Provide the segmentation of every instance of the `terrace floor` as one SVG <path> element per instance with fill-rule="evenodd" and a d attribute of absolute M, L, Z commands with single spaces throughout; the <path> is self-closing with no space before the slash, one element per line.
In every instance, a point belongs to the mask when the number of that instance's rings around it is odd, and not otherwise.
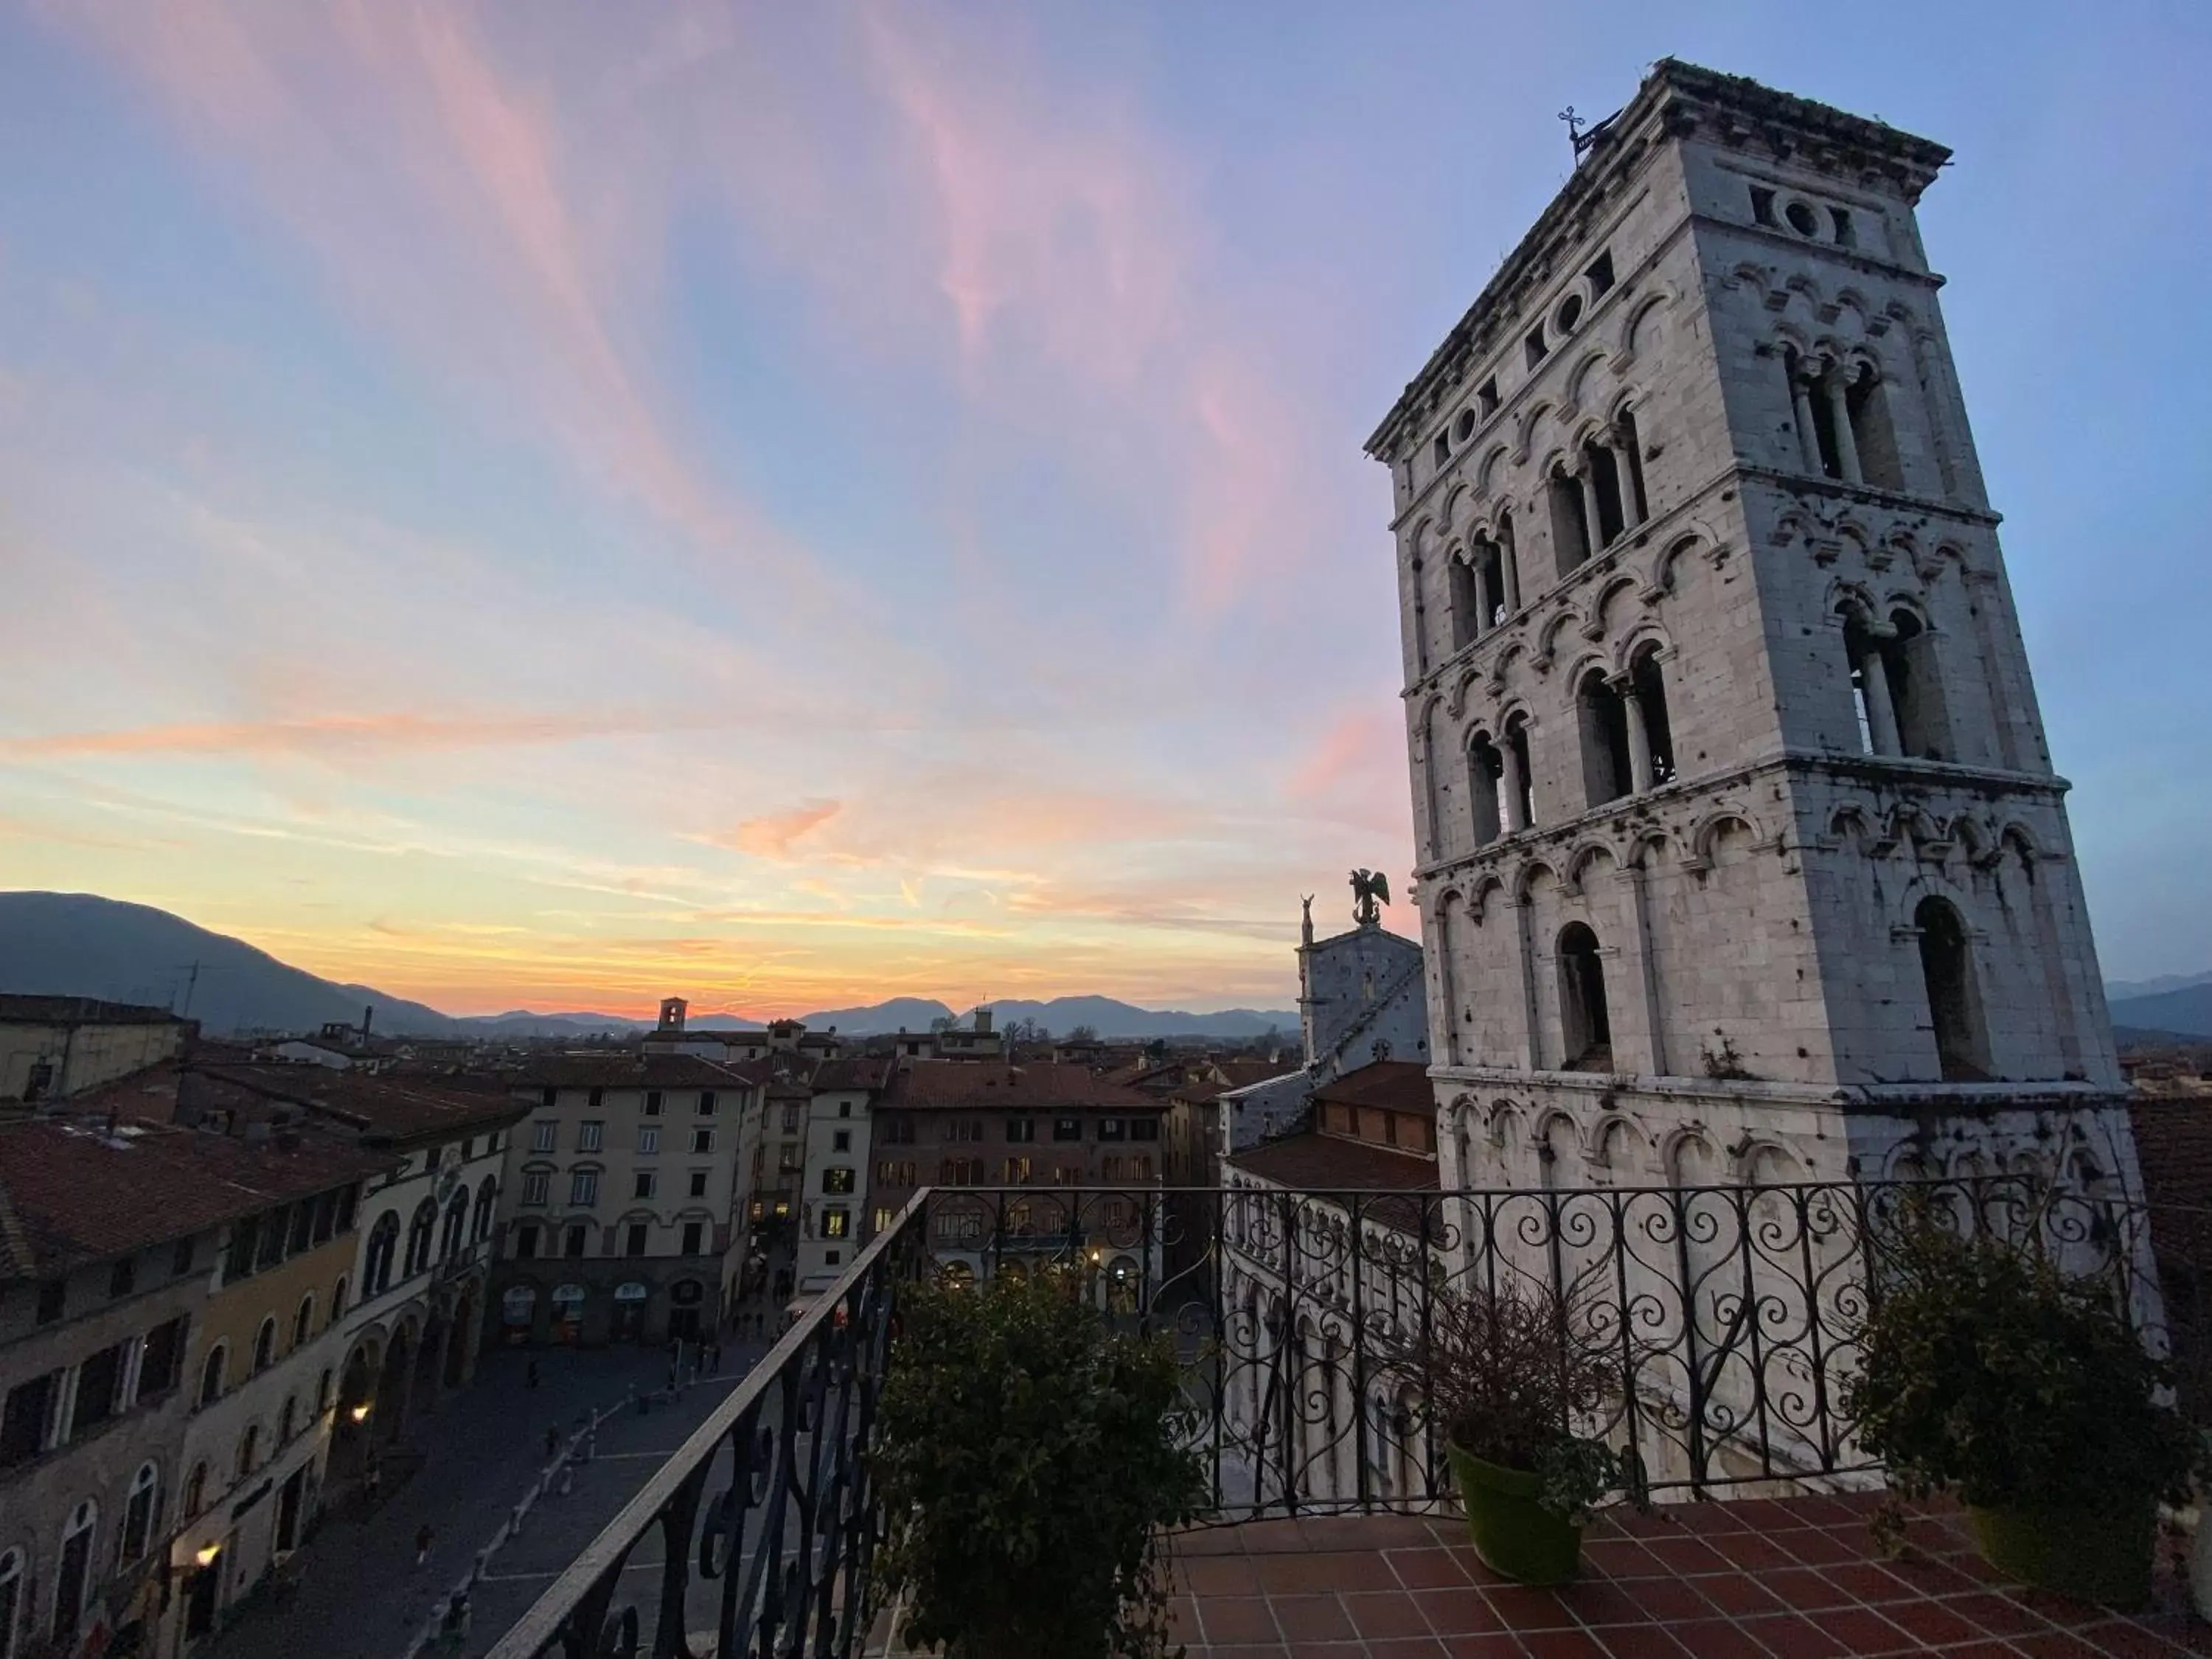
<path fill-rule="evenodd" d="M 2212 1654 L 2212 1626 L 2193 1620 L 2171 1564 L 2160 1562 L 2157 1611 L 2130 1617 L 2002 1583 L 1978 1558 L 1959 1515 L 1928 1510 L 1910 1522 L 1907 1559 L 1886 1559 L 1867 1526 L 1875 1498 L 1815 1498 L 1666 1504 L 1648 1516 L 1621 1510 L 1600 1516 L 1586 1536 L 1583 1577 L 1561 1589 L 1537 1589 L 1503 1581 L 1478 1561 L 1458 1518 L 1382 1516 L 1265 1521 L 1186 1532 L 1176 1540 L 1175 1632 L 1195 1659 L 1825 1659 L 1825 1656 L 1945 1654 L 1957 1659 L 2063 1659 L 2063 1656 Z"/>

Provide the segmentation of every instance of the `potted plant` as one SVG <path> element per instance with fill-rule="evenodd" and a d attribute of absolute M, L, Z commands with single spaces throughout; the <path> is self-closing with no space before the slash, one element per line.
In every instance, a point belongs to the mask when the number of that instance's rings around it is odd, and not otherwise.
<path fill-rule="evenodd" d="M 1905 1498 L 1948 1492 L 1963 1503 L 1985 1559 L 2010 1578 L 2116 1606 L 2137 1607 L 2148 1601 L 2159 1499 L 2183 1500 L 2201 1456 L 2197 1440 L 2171 1401 L 2169 1367 L 2149 1354 L 2115 1302 L 2112 1285 L 2068 1276 L 2042 1250 L 1984 1235 L 1966 1237 L 1929 1205 L 1911 1206 L 1881 1244 L 1858 1373 L 1843 1389 L 1842 1403 L 1865 1449 L 1885 1461 L 1892 1485 Z"/>
<path fill-rule="evenodd" d="M 1477 1553 L 1493 1571 L 1525 1583 L 1563 1583 L 1578 1571 L 1582 1531 L 1596 1501 L 1624 1476 L 1622 1461 L 1602 1443 L 1575 1433 L 1574 1425 L 1601 1407 L 1613 1374 L 1599 1350 L 1589 1341 L 1563 1300 L 1543 1287 L 1509 1285 L 1494 1291 L 1438 1291 L 1425 1329 L 1398 1345 L 1389 1363 L 1394 1374 L 1414 1385 L 1425 1421 L 1442 1434 Z"/>
<path fill-rule="evenodd" d="M 1117 1334 L 1097 1310 L 1088 1274 L 1043 1271 L 1025 1279 L 998 1276 L 976 1287 L 924 1284 L 902 1291 L 890 1365 L 879 1404 L 872 1465 L 887 1520 L 878 1592 L 905 1598 L 903 1635 L 908 1649 L 941 1646 L 952 1659 L 1146 1659 L 1164 1650 L 1166 1595 L 1160 1529 L 1193 1520 L 1206 1494 L 1203 1462 L 1191 1445 L 1177 1355 L 1168 1338 Z"/>

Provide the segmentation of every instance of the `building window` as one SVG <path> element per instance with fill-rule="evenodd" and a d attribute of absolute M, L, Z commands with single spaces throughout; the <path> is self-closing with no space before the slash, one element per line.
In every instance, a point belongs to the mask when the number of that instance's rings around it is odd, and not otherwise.
<path fill-rule="evenodd" d="M 849 1235 L 849 1211 L 844 1207 L 826 1207 L 822 1213 L 821 1236 L 824 1238 L 844 1238 Z"/>
<path fill-rule="evenodd" d="M 1058 1117 L 1054 1121 L 1054 1139 L 1057 1142 L 1071 1142 L 1082 1140 L 1082 1120 L 1073 1117 Z"/>
<path fill-rule="evenodd" d="M 564 1255 L 571 1258 L 581 1258 L 586 1254 L 588 1229 L 583 1224 L 574 1224 L 566 1228 L 564 1241 Z"/>
<path fill-rule="evenodd" d="M 645 1156 L 657 1155 L 659 1145 L 659 1131 L 658 1126 L 642 1126 L 637 1132 L 636 1150 L 637 1155 Z"/>
<path fill-rule="evenodd" d="M 596 1152 L 603 1150 L 605 1121 L 598 1120 L 585 1120 L 579 1123 L 576 1151 L 585 1153 Z"/>
<path fill-rule="evenodd" d="M 334 1323 L 346 1311 L 349 1284 L 347 1276 L 341 1274 L 336 1281 L 333 1288 L 330 1321 Z"/>
<path fill-rule="evenodd" d="M 648 1224 L 644 1223 L 631 1223 L 626 1230 L 625 1255 L 634 1257 L 642 1257 L 647 1254 Z"/>
<path fill-rule="evenodd" d="M 1101 1141 L 1119 1141 L 1126 1139 L 1127 1133 L 1125 1121 L 1118 1118 L 1103 1118 L 1097 1121 L 1097 1139 Z"/>
<path fill-rule="evenodd" d="M 605 1090 L 601 1087 L 595 1087 L 588 1090 L 587 1103 L 588 1107 L 595 1109 L 602 1107 L 605 1097 Z"/>
<path fill-rule="evenodd" d="M 188 1518 L 197 1516 L 204 1509 L 207 1474 L 207 1466 L 204 1461 L 193 1466 L 187 1477 L 181 1497 L 180 1506 L 182 1516 Z"/>
<path fill-rule="evenodd" d="M 872 1231 L 878 1235 L 890 1227 L 896 1218 L 896 1211 L 889 1206 L 878 1206 L 873 1212 Z"/>
<path fill-rule="evenodd" d="M 154 1527 L 159 1507 L 159 1470 L 153 1462 L 143 1464 L 132 1480 L 126 1503 L 119 1543 L 119 1560 L 125 1565 L 137 1562 L 145 1555 L 153 1540 Z M 4 1626 L 0 1626 L 0 1643 L 5 1640 Z"/>
<path fill-rule="evenodd" d="M 851 1152 L 851 1132 L 848 1130 L 839 1130 L 833 1133 L 833 1152 L 842 1153 Z"/>
<path fill-rule="evenodd" d="M 840 1119 L 849 1119 L 853 1112 L 853 1103 L 848 1100 L 839 1100 L 837 1115 Z"/>
<path fill-rule="evenodd" d="M 689 1173 L 689 1196 L 695 1198 L 702 1198 L 707 1195 L 710 1172 L 706 1170 L 693 1170 Z"/>
<path fill-rule="evenodd" d="M 533 1222 L 523 1222 L 516 1226 L 514 1236 L 514 1256 L 520 1260 L 534 1259 L 538 1253 L 539 1230 L 538 1224 Z"/>
<path fill-rule="evenodd" d="M 42 1281 L 39 1286 L 35 1322 L 41 1325 L 50 1324 L 61 1319 L 65 1306 L 66 1281 L 59 1279 Z"/>
<path fill-rule="evenodd" d="M 315 1413 L 319 1419 L 330 1409 L 334 1373 L 326 1367 L 319 1376 L 315 1396 Z"/>
<path fill-rule="evenodd" d="M 913 1145 L 916 1143 L 915 1121 L 908 1115 L 891 1115 L 884 1119 L 878 1128 L 884 1145 Z"/>
<path fill-rule="evenodd" d="M 173 1277 L 182 1277 L 193 1270 L 196 1253 L 196 1239 L 188 1237 L 177 1241 L 173 1249 L 171 1273 Z"/>
<path fill-rule="evenodd" d="M 553 1152 L 556 1148 L 557 1122 L 549 1120 L 537 1120 L 532 1124 L 532 1150 L 538 1152 Z"/>
<path fill-rule="evenodd" d="M 276 1437 L 277 1446 L 281 1447 L 292 1440 L 297 1431 L 298 1416 L 296 1396 L 287 1396 L 280 1413 Z"/>
<path fill-rule="evenodd" d="M 684 1223 L 681 1241 L 681 1253 L 688 1257 L 702 1254 L 703 1237 L 703 1224 L 696 1221 Z"/>
<path fill-rule="evenodd" d="M 307 1343 L 312 1334 L 314 1299 L 312 1292 L 302 1297 L 295 1313 L 291 1344 L 291 1347 L 295 1350 Z"/>
<path fill-rule="evenodd" d="M 654 1171 L 635 1171 L 634 1179 L 634 1199 L 648 1200 L 654 1197 L 657 1185 L 657 1176 Z"/>
<path fill-rule="evenodd" d="M 708 1154 L 713 1152 L 714 1146 L 714 1132 L 712 1128 L 702 1127 L 693 1130 L 690 1149 L 694 1154 Z"/>
<path fill-rule="evenodd" d="M 1586 674 L 1577 690 L 1577 708 L 1581 738 L 1587 805 L 1594 808 L 1632 793 L 1633 769 L 1630 750 L 1628 718 L 1623 696 L 1601 671 L 1594 668 Z"/>
<path fill-rule="evenodd" d="M 917 1178 L 916 1164 L 911 1160 L 878 1160 L 875 1172 L 876 1185 L 886 1188 L 915 1185 Z"/>
<path fill-rule="evenodd" d="M 1564 1069 L 1601 1072 L 1612 1070 L 1608 1008 L 1597 935 L 1586 924 L 1570 923 L 1560 933 L 1558 948 L 1558 967 L 1565 1051 Z"/>
<path fill-rule="evenodd" d="M 801 1122 L 801 1108 L 796 1104 L 787 1104 L 783 1107 L 781 1115 L 782 1132 L 787 1134 L 798 1133 Z"/>
<path fill-rule="evenodd" d="M 143 1403 L 174 1388 L 180 1379 L 188 1322 L 181 1315 L 158 1326 L 148 1334 L 143 1345 L 134 1403 Z"/>
<path fill-rule="evenodd" d="M 135 1282 L 135 1258 L 125 1256 L 116 1261 L 111 1267 L 107 1294 L 112 1298 L 126 1296 L 132 1291 Z"/>
<path fill-rule="evenodd" d="M 598 1170 L 579 1169 L 571 1171 L 571 1189 L 568 1203 L 573 1207 L 588 1208 L 596 1204 L 599 1178 Z"/>
<path fill-rule="evenodd" d="M 113 1344 L 81 1362 L 70 1437 L 73 1441 L 81 1438 L 92 1429 L 111 1419 L 123 1403 L 118 1397 L 129 1343 Z"/>
<path fill-rule="evenodd" d="M 1942 1079 L 1949 1082 L 1978 1082 L 1990 1080 L 1989 1059 L 1968 937 L 1958 911 L 1947 901 L 1932 896 L 1922 900 L 1913 914 L 1921 963 Z"/>
<path fill-rule="evenodd" d="M 1028 1156 L 1008 1158 L 1002 1162 L 1000 1183 L 1003 1185 L 1018 1185 L 1028 1183 L 1032 1178 L 1032 1161 Z"/>
<path fill-rule="evenodd" d="M 522 1177 L 520 1202 L 525 1206 L 544 1206 L 550 1200 L 550 1172 L 542 1170 L 525 1171 Z"/>
<path fill-rule="evenodd" d="M 374 1297 L 385 1292 L 392 1280 L 401 1229 L 396 1211 L 383 1212 L 372 1229 L 368 1249 L 362 1285 L 365 1297 Z"/>
<path fill-rule="evenodd" d="M 471 1227 L 471 1241 L 480 1243 L 489 1238 L 495 1221 L 496 1177 L 488 1174 L 478 1185 Z"/>
<path fill-rule="evenodd" d="M 435 1240 L 438 1213 L 435 1200 L 426 1198 L 417 1208 L 410 1224 L 406 1249 L 404 1274 L 410 1277 L 429 1267 Z"/>
<path fill-rule="evenodd" d="M 824 1194 L 849 1194 L 854 1191 L 854 1171 L 850 1166 L 832 1166 L 823 1169 L 821 1190 Z"/>
<path fill-rule="evenodd" d="M 52 1633 L 57 1649 L 64 1652 L 74 1651 L 90 1583 L 97 1511 L 94 1504 L 88 1500 L 78 1505 L 64 1534 L 56 1571 Z"/>
<path fill-rule="evenodd" d="M 944 1125 L 944 1139 L 954 1143 L 978 1143 L 982 1138 L 982 1125 L 981 1120 L 963 1119 L 950 1119 Z"/>
<path fill-rule="evenodd" d="M 249 1425 L 244 1431 L 239 1442 L 234 1465 L 234 1483 L 243 1482 L 260 1463 L 259 1429 L 258 1425 Z"/>
<path fill-rule="evenodd" d="M 4 1411 L 0 1413 L 0 1468 L 10 1467 L 37 1456 L 46 1447 L 49 1416 L 65 1374 L 58 1370 L 19 1383 L 6 1394 Z"/>
<path fill-rule="evenodd" d="M 663 1095 L 661 1091 L 646 1091 L 643 1101 L 643 1115 L 647 1116 L 660 1116 L 663 1111 Z"/>
<path fill-rule="evenodd" d="M 701 1116 L 713 1115 L 716 1111 L 717 1097 L 714 1091 L 702 1091 L 698 1097 L 696 1114 Z"/>
<path fill-rule="evenodd" d="M 1129 1139 L 1133 1141 L 1158 1141 L 1159 1138 L 1159 1120 L 1155 1117 L 1140 1117 L 1128 1120 Z"/>
<path fill-rule="evenodd" d="M 1006 1139 L 1010 1143 L 1030 1143 L 1035 1140 L 1035 1120 L 1028 1115 L 1007 1118 L 1006 1125 Z"/>

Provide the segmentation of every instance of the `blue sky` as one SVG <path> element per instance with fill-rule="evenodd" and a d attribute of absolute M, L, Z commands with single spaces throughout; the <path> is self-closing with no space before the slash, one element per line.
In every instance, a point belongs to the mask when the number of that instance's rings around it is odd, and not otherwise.
<path fill-rule="evenodd" d="M 1803 8 L 1222 5 L 426 8 L 401 4 L 90 4 L 9 10 L 0 36 L 0 557 L 17 623 L 0 693 L 0 868 L 8 884 L 93 890 L 170 907 L 318 969 L 456 1007 L 648 1006 L 664 992 L 760 1013 L 911 992 L 953 1000 L 1096 990 L 1197 1007 L 1282 1001 L 1300 893 L 1337 905 L 1346 867 L 1410 863 L 1386 481 L 1359 442 L 1569 170 L 1560 107 L 1603 114 L 1666 52 L 1748 75 L 1926 133 L 1957 152 L 1921 215 L 2002 535 L 2111 975 L 2212 968 L 2212 880 L 2193 853 L 2207 788 L 2201 728 L 2206 309 L 2191 289 L 2207 200 L 2209 21 L 2182 5 Z"/>

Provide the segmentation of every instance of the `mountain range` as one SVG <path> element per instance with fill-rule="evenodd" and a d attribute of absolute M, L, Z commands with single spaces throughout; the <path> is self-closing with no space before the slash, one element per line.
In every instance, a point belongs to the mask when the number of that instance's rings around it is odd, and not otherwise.
<path fill-rule="evenodd" d="M 84 996 L 170 1006 L 198 1020 L 210 1034 L 272 1031 L 313 1032 L 329 1022 L 358 1024 L 368 1010 L 373 1032 L 397 1036 L 508 1038 L 633 1032 L 652 1022 L 592 1012 L 456 1016 L 364 986 L 323 980 L 236 939 L 203 928 L 165 910 L 93 895 L 14 890 L 0 893 L 0 992 Z M 1073 996 L 1043 1001 L 1007 1000 L 991 1005 L 1000 1024 L 1030 1019 L 1058 1036 L 1085 1024 L 1109 1040 L 1182 1036 L 1237 1039 L 1298 1029 L 1296 1012 L 1240 1009 L 1207 1014 L 1147 1009 L 1106 997 Z M 834 1027 L 848 1036 L 924 1029 L 956 1012 L 936 1000 L 901 997 L 864 1006 L 823 1011 L 803 1017 L 810 1028 Z M 759 1030 L 762 1022 L 714 1013 L 689 1022 L 695 1030 Z"/>

